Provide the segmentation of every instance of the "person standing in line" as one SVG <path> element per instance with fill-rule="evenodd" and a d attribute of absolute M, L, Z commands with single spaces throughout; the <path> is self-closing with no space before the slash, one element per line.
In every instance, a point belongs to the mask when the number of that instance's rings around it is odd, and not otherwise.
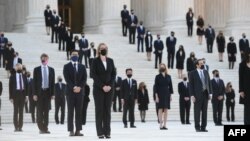
<path fill-rule="evenodd" d="M 228 122 L 232 121 L 233 123 L 235 120 L 235 111 L 234 113 L 235 105 L 235 92 L 232 86 L 231 82 L 228 82 L 226 86 L 225 92 L 226 98 L 226 117 Z M 230 114 L 230 110 L 231 112 L 231 117 Z"/>
<path fill-rule="evenodd" d="M 66 56 L 68 61 L 70 58 L 71 53 L 74 49 L 73 36 L 73 32 L 72 32 L 70 27 L 68 27 L 67 30 L 65 37 L 66 45 Z"/>
<path fill-rule="evenodd" d="M 212 88 L 212 95 L 213 93 L 212 99 L 213 115 L 213 119 L 216 126 L 223 126 L 222 121 L 222 116 L 224 100 L 225 88 L 224 81 L 220 78 L 218 70 L 214 70 L 213 73 L 214 78 L 211 80 Z"/>
<path fill-rule="evenodd" d="M 196 53 L 192 52 L 191 51 L 190 56 L 191 57 L 187 58 L 186 64 L 188 76 L 189 76 L 190 72 L 196 69 L 195 63 L 197 60 L 196 56 L 195 58 L 195 54 Z"/>
<path fill-rule="evenodd" d="M 147 60 L 150 61 L 151 61 L 151 55 L 153 47 L 153 36 L 152 36 L 150 31 L 147 31 L 147 33 L 145 37 L 145 44 L 147 55 Z"/>
<path fill-rule="evenodd" d="M 4 56 L 5 60 L 5 65 L 6 63 L 5 68 L 6 69 L 8 78 L 10 77 L 11 73 L 13 70 L 13 62 L 15 54 L 15 51 L 13 47 L 12 48 L 12 43 L 10 42 L 8 42 L 7 48 L 5 50 L 5 56 L 4 54 L 5 58 Z"/>
<path fill-rule="evenodd" d="M 81 36 L 83 37 L 78 41 L 79 45 L 79 50 L 80 48 L 79 55 L 79 63 L 82 64 L 82 61 L 84 55 L 85 64 L 85 67 L 88 68 L 88 54 L 89 50 L 88 52 L 89 48 L 88 50 L 89 45 L 88 40 L 86 38 L 84 33 L 83 32 Z"/>
<path fill-rule="evenodd" d="M 118 76 L 116 76 L 115 83 L 114 87 L 115 86 L 113 101 L 113 111 L 116 112 L 117 112 L 116 104 L 117 102 L 117 98 L 118 100 L 118 111 L 121 112 L 122 112 L 121 96 L 121 92 L 122 78 Z"/>
<path fill-rule="evenodd" d="M 82 125 L 86 125 L 87 115 L 87 111 L 88 105 L 90 101 L 89 96 L 90 92 L 90 88 L 88 84 L 86 82 L 85 87 L 84 94 L 85 92 L 83 101 L 82 114 Z"/>
<path fill-rule="evenodd" d="M 234 67 L 234 63 L 236 62 L 236 58 L 237 50 L 236 43 L 234 41 L 234 37 L 230 37 L 229 39 L 230 41 L 227 45 L 228 60 L 229 62 L 229 69 L 233 69 Z"/>
<path fill-rule="evenodd" d="M 3 32 L 0 32 L 0 68 L 3 67 L 1 68 L 5 68 L 5 50 L 8 46 L 7 45 L 9 41 L 8 42 L 8 38 L 5 37 Z"/>
<path fill-rule="evenodd" d="M 212 88 L 209 74 L 204 68 L 203 60 L 200 59 L 196 61 L 196 67 L 197 69 L 192 71 L 189 75 L 189 92 L 191 96 L 192 101 L 194 104 L 194 114 L 195 128 L 196 132 L 208 132 L 207 128 L 206 130 L 207 122 L 207 116 L 208 100 L 212 99 L 211 98 L 212 92 Z M 200 116 L 202 120 L 200 125 Z"/>
<path fill-rule="evenodd" d="M 131 10 L 131 16 L 130 14 L 128 20 L 129 34 L 129 43 L 131 44 L 135 44 L 135 38 L 136 28 L 138 23 L 138 19 L 136 15 L 134 14 L 134 10 Z"/>
<path fill-rule="evenodd" d="M 189 91 L 189 83 L 187 79 L 186 75 L 183 75 L 183 81 L 178 84 L 178 92 L 180 96 L 179 99 L 180 116 L 181 122 L 183 124 L 191 124 L 189 119 L 190 113 L 191 103 Z"/>
<path fill-rule="evenodd" d="M 33 87 L 33 79 L 31 77 L 31 73 L 29 72 L 27 72 L 26 77 L 27 75 L 28 87 L 28 91 L 29 103 L 30 103 L 29 107 L 31 115 L 32 123 L 35 123 L 36 121 L 35 114 L 35 110 L 37 106 L 37 102 L 35 100 L 34 102 L 33 95 L 34 95 L 33 92 L 34 94 Z"/>
<path fill-rule="evenodd" d="M 2 130 L 1 125 L 1 97 L 3 90 L 3 86 L 1 80 L 0 82 L 0 130 Z"/>
<path fill-rule="evenodd" d="M 90 70 L 91 72 L 91 77 L 92 77 L 94 81 L 93 86 L 93 92 L 95 104 L 95 113 L 96 125 L 97 135 L 99 139 L 107 138 L 111 138 L 111 126 L 110 128 L 111 120 L 111 111 L 113 92 L 114 88 L 114 84 L 116 76 L 116 70 L 113 59 L 112 59 L 107 56 L 108 52 L 108 48 L 106 44 L 102 43 L 100 43 L 97 50 L 98 56 L 98 57 L 93 60 L 92 65 Z"/>
<path fill-rule="evenodd" d="M 224 36 L 222 31 L 219 31 L 219 33 L 216 38 L 217 46 L 219 54 L 219 62 L 223 62 L 223 54 L 225 50 L 226 44 L 225 36 Z"/>
<path fill-rule="evenodd" d="M 158 115 L 160 126 L 160 130 L 168 130 L 168 128 L 166 126 L 167 119 L 168 113 L 168 109 L 170 109 L 170 103 L 172 100 L 173 88 L 171 76 L 168 73 L 168 71 L 165 64 L 160 64 L 159 73 L 155 78 L 155 84 L 154 82 L 155 88 L 156 95 L 155 93 L 156 99 L 156 103 L 158 103 Z"/>
<path fill-rule="evenodd" d="M 202 43 L 204 32 L 204 20 L 202 16 L 200 14 L 197 19 L 197 23 L 196 21 L 197 27 L 197 31 L 198 41 L 199 45 L 202 45 Z"/>
<path fill-rule="evenodd" d="M 146 30 L 144 26 L 143 25 L 143 21 L 140 21 L 139 25 L 140 24 L 137 28 L 137 35 L 138 43 L 137 41 L 138 46 L 137 47 L 137 51 L 140 52 L 140 44 L 141 46 L 141 52 L 144 52 L 144 37 Z"/>
<path fill-rule="evenodd" d="M 22 65 L 20 64 L 16 64 L 16 73 L 12 75 L 11 76 L 9 80 L 9 98 L 14 107 L 14 114 L 13 119 L 15 128 L 15 132 L 22 132 L 23 122 L 24 104 L 28 99 L 27 91 L 28 89 L 28 82 L 26 77 L 23 73 L 22 75 Z"/>
<path fill-rule="evenodd" d="M 55 84 L 55 92 L 54 90 L 55 98 L 55 120 L 56 124 L 64 124 L 65 112 L 65 104 L 66 88 L 66 84 L 61 81 L 63 81 L 61 76 L 58 76 L 57 80 L 59 81 Z M 60 122 L 58 116 L 58 115 L 60 108 L 61 110 L 61 115 Z"/>
<path fill-rule="evenodd" d="M 97 55 L 94 42 L 91 42 L 90 45 L 91 48 L 88 50 L 88 57 L 89 63 L 90 69 L 94 58 L 96 58 L 96 53 Z"/>
<path fill-rule="evenodd" d="M 45 22 L 46 30 L 47 35 L 50 35 L 51 19 L 52 15 L 52 11 L 50 9 L 50 5 L 47 5 L 45 10 L 44 11 Z"/>
<path fill-rule="evenodd" d="M 176 67 L 178 70 L 178 78 L 180 79 L 184 77 L 182 76 L 183 74 L 184 64 L 185 58 L 186 54 L 185 56 L 185 51 L 183 45 L 181 45 L 180 44 L 179 49 L 176 54 Z"/>
<path fill-rule="evenodd" d="M 188 32 L 188 36 L 192 37 L 193 29 L 193 20 L 194 14 L 192 10 L 192 8 L 189 8 L 188 12 L 186 14 L 186 20 Z"/>
<path fill-rule="evenodd" d="M 146 112 L 148 109 L 149 100 L 148 91 L 144 82 L 142 82 L 139 84 L 138 93 L 137 91 L 138 95 L 138 108 L 140 112 L 141 122 L 145 123 L 146 122 L 145 120 L 146 116 Z"/>
<path fill-rule="evenodd" d="M 175 52 L 175 48 L 177 41 L 176 37 L 174 37 L 175 34 L 172 30 L 171 32 L 171 36 L 167 37 L 166 42 L 167 51 L 168 55 L 168 69 L 171 69 L 169 68 L 173 69 L 174 64 Z"/>
<path fill-rule="evenodd" d="M 155 69 L 157 69 L 159 64 L 161 64 L 162 60 L 162 55 L 164 47 L 163 41 L 161 40 L 160 35 L 161 34 L 157 34 L 157 40 L 154 41 L 154 47 L 155 61 Z"/>
<path fill-rule="evenodd" d="M 55 40 L 55 42 L 58 43 L 58 28 L 60 20 L 60 18 L 57 14 L 56 10 L 53 10 L 53 13 L 51 17 L 51 27 L 52 31 L 51 38 L 51 43 L 54 43 L 54 38 Z"/>
<path fill-rule="evenodd" d="M 71 61 L 68 63 L 64 65 L 63 72 L 64 77 L 66 84 L 67 95 L 68 113 L 68 127 L 69 135 L 70 137 L 75 136 L 82 136 L 84 135 L 80 132 L 82 129 L 82 107 L 84 99 L 85 83 L 86 85 L 87 78 L 87 74 L 85 66 L 79 63 L 78 64 L 79 57 L 78 52 L 74 51 L 71 54 Z M 74 114 L 75 116 L 75 133 L 74 130 Z"/>
<path fill-rule="evenodd" d="M 65 51 L 65 45 L 67 33 L 66 27 L 64 22 L 62 21 L 61 20 L 60 25 L 58 28 L 59 42 L 58 50 L 61 51 L 61 45 L 62 47 L 63 45 L 62 50 Z"/>
<path fill-rule="evenodd" d="M 250 49 L 249 46 L 249 41 L 246 37 L 246 34 L 244 33 L 243 32 L 242 37 L 239 41 L 239 47 L 241 56 L 241 60 L 242 62 L 245 58 L 244 59 L 245 55 L 245 52 Z"/>
<path fill-rule="evenodd" d="M 213 45 L 215 37 L 215 31 L 210 24 L 209 26 L 208 24 L 208 27 L 205 31 L 205 36 L 207 43 L 207 52 L 209 53 L 213 53 Z"/>
<path fill-rule="evenodd" d="M 129 15 L 129 11 L 127 9 L 127 5 L 124 5 L 123 8 L 125 8 L 121 11 L 122 25 L 122 30 L 123 36 L 127 36 L 128 22 Z"/>
<path fill-rule="evenodd" d="M 49 107 L 51 99 L 54 99 L 54 90 L 55 76 L 55 72 L 53 67 L 48 66 L 49 57 L 47 54 L 43 53 L 40 58 L 41 60 L 42 65 L 35 68 L 34 67 L 33 76 L 33 85 L 34 95 L 33 97 L 34 101 L 37 101 L 37 124 L 40 131 L 40 134 L 50 134 L 50 131 L 48 130 L 49 118 Z"/>

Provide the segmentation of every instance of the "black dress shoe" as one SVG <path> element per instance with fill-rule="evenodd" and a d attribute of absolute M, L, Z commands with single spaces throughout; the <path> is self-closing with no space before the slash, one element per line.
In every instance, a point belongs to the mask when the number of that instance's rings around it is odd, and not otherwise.
<path fill-rule="evenodd" d="M 129 127 L 131 128 L 135 128 L 137 127 L 133 125 L 131 126 Z"/>
<path fill-rule="evenodd" d="M 21 128 L 17 130 L 20 132 L 24 132 L 23 131 Z"/>
<path fill-rule="evenodd" d="M 204 129 L 199 130 L 202 132 L 208 132 L 208 130 Z"/>
<path fill-rule="evenodd" d="M 168 128 L 164 127 L 163 126 L 163 130 L 168 130 Z"/>
<path fill-rule="evenodd" d="M 196 132 L 201 132 L 201 130 L 200 129 L 196 129 Z"/>
<path fill-rule="evenodd" d="M 76 131 L 75 134 L 75 136 L 83 136 L 82 132 L 81 134 L 80 131 Z"/>
<path fill-rule="evenodd" d="M 44 134 L 50 134 L 50 131 L 46 130 L 48 131 L 44 131 Z"/>
<path fill-rule="evenodd" d="M 128 128 L 128 126 L 126 125 L 124 125 L 124 128 Z"/>
<path fill-rule="evenodd" d="M 100 139 L 104 139 L 105 136 L 103 135 L 97 137 Z"/>
<path fill-rule="evenodd" d="M 185 123 L 188 124 L 192 124 L 189 122 Z"/>
<path fill-rule="evenodd" d="M 14 132 L 19 132 L 19 129 L 15 129 Z"/>
<path fill-rule="evenodd" d="M 70 131 L 69 136 L 72 136 L 70 137 L 75 136 L 74 132 L 72 131 Z"/>
<path fill-rule="evenodd" d="M 105 136 L 106 139 L 110 139 L 112 137 L 109 135 L 105 135 Z"/>

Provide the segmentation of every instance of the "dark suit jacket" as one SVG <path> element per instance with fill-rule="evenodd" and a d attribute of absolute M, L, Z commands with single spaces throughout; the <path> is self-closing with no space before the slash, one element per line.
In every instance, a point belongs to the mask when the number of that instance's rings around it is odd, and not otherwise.
<path fill-rule="evenodd" d="M 88 48 L 89 44 L 88 45 L 88 41 L 85 37 L 85 41 L 82 40 L 84 39 L 79 39 L 79 46 L 80 50 Z"/>
<path fill-rule="evenodd" d="M 34 93 L 32 94 L 39 96 L 41 95 L 42 87 L 42 70 L 41 66 L 39 66 L 35 68 L 33 72 L 33 87 Z M 49 72 L 49 95 L 52 96 L 54 95 L 54 89 L 55 73 L 53 68 L 51 67 L 48 68 Z"/>
<path fill-rule="evenodd" d="M 44 11 L 45 20 L 46 19 L 47 21 L 49 17 L 50 19 L 52 15 L 52 11 L 50 9 L 49 12 L 46 8 Z"/>
<path fill-rule="evenodd" d="M 115 86 L 114 84 L 115 88 L 120 87 L 121 89 L 122 82 L 122 78 L 120 77 L 119 76 L 117 82 L 115 79 Z"/>
<path fill-rule="evenodd" d="M 154 53 L 157 54 L 162 54 L 162 49 L 163 51 L 164 47 L 162 40 L 160 40 L 160 42 L 157 40 L 155 40 L 154 43 L 154 49 L 155 49 Z M 161 53 L 159 53 L 160 50 Z"/>
<path fill-rule="evenodd" d="M 200 78 L 199 72 L 196 70 L 194 70 L 190 73 L 189 78 L 189 91 L 190 95 L 195 97 L 198 101 L 200 100 L 203 94 L 202 82 Z M 203 73 L 205 78 L 205 82 L 207 89 L 208 94 L 212 94 L 212 88 L 209 74 L 208 73 L 206 70 L 203 70 Z"/>
<path fill-rule="evenodd" d="M 95 88 L 100 90 L 103 91 L 102 88 L 106 85 L 111 86 L 113 90 L 113 88 L 116 76 L 116 72 L 114 64 L 113 59 L 109 58 L 106 59 L 107 64 L 107 68 L 105 71 L 105 68 L 99 56 L 93 60 L 92 65 L 90 70 L 91 70 L 90 74 L 94 81 L 94 85 L 93 83 L 94 88 L 95 90 Z"/>
<path fill-rule="evenodd" d="M 186 21 L 187 25 L 193 25 L 193 21 L 194 13 L 192 13 L 191 17 L 189 12 L 187 12 L 186 15 Z"/>
<path fill-rule="evenodd" d="M 129 15 L 129 11 L 127 10 L 123 10 L 122 9 L 121 14 L 122 21 L 126 22 L 125 19 L 127 19 L 128 21 Z"/>
<path fill-rule="evenodd" d="M 152 47 L 153 40 L 153 36 L 151 35 L 146 35 L 145 38 L 145 46 L 148 47 Z M 150 37 L 150 41 L 152 42 L 149 42 L 148 37 Z"/>
<path fill-rule="evenodd" d="M 67 37 L 66 33 L 67 35 L 66 27 L 61 25 L 62 26 L 58 27 L 58 31 L 59 37 L 60 38 L 64 40 L 68 39 L 67 38 Z"/>
<path fill-rule="evenodd" d="M 54 16 L 52 13 L 51 18 L 51 26 L 54 27 L 55 27 L 58 26 L 60 19 L 58 15 Z M 57 26 L 55 26 L 55 25 L 56 25 Z"/>
<path fill-rule="evenodd" d="M 166 42 L 167 51 L 169 52 L 170 51 L 175 51 L 175 48 L 177 40 L 175 36 L 172 42 L 170 38 L 171 37 L 167 37 Z"/>
<path fill-rule="evenodd" d="M 85 89 L 84 94 L 85 92 L 84 98 L 84 102 L 82 103 L 85 103 L 88 102 L 86 103 L 90 102 L 89 93 L 90 95 L 90 88 L 88 84 L 85 84 Z"/>
<path fill-rule="evenodd" d="M 212 94 L 213 94 L 212 98 L 212 102 L 216 101 L 219 95 L 220 96 L 224 96 L 225 92 L 225 88 L 224 81 L 220 79 L 219 80 L 219 85 L 214 78 L 213 80 L 212 78 L 211 82 L 212 86 Z"/>
<path fill-rule="evenodd" d="M 88 57 L 90 58 L 91 53 L 92 49 L 90 48 L 88 51 Z M 97 53 L 96 49 L 94 49 L 94 59 L 96 57 L 96 53 Z"/>
<path fill-rule="evenodd" d="M 247 41 L 243 41 L 245 40 L 243 39 L 240 39 L 239 41 L 239 45 L 240 51 L 241 51 L 245 52 L 249 47 L 249 43 L 248 39 L 245 39 Z"/>
<path fill-rule="evenodd" d="M 146 30 L 144 26 L 142 26 L 142 30 L 140 26 L 138 26 L 137 29 L 137 38 L 143 39 L 141 38 L 142 34 L 144 37 Z"/>
<path fill-rule="evenodd" d="M 0 80 L 0 97 L 2 94 L 3 88 L 2 83 Z"/>
<path fill-rule="evenodd" d="M 135 27 L 136 27 L 138 23 L 138 19 L 136 15 L 134 15 L 134 20 L 132 21 L 131 15 L 129 15 L 128 22 L 128 26 L 131 27 L 131 24 L 134 23 Z"/>
<path fill-rule="evenodd" d="M 132 85 L 131 83 L 131 88 L 128 83 L 128 79 L 124 79 L 122 82 L 121 89 L 121 99 L 123 99 L 126 101 L 124 102 L 137 99 L 137 81 L 133 79 L 131 79 Z"/>
<path fill-rule="evenodd" d="M 4 37 L 0 37 L 0 47 L 1 49 L 1 44 L 5 44 L 5 47 L 8 42 L 8 38 Z"/>
<path fill-rule="evenodd" d="M 73 88 L 76 86 L 81 88 L 80 94 L 84 94 L 84 89 L 87 79 L 87 72 L 85 66 L 81 64 L 78 64 L 78 67 L 76 83 L 75 85 L 74 67 L 72 63 L 73 62 L 70 62 L 65 65 L 64 64 L 63 73 L 67 86 L 67 95 L 72 94 L 76 94 L 73 92 Z"/>
<path fill-rule="evenodd" d="M 15 99 L 16 95 L 20 93 L 15 92 L 17 91 L 17 84 L 16 77 L 16 73 L 12 75 L 11 76 L 9 80 L 9 99 Z M 26 76 L 22 74 L 23 83 L 24 95 L 24 96 L 28 96 L 27 92 L 28 90 L 28 83 L 27 78 Z"/>
<path fill-rule="evenodd" d="M 180 82 L 178 85 L 178 92 L 180 96 L 181 97 L 179 98 L 184 100 L 184 97 L 190 97 L 189 90 L 189 82 L 187 82 L 187 88 L 184 84 L 184 82 Z"/>
<path fill-rule="evenodd" d="M 215 38 L 215 32 L 213 28 L 211 28 L 212 32 L 212 34 L 209 29 L 208 27 L 205 32 L 205 36 L 207 39 L 214 40 Z"/>
<path fill-rule="evenodd" d="M 54 92 L 55 96 L 55 100 L 61 100 L 59 99 L 65 100 L 66 90 L 66 84 L 62 83 L 61 82 L 61 87 L 63 88 L 60 88 L 60 84 L 58 83 L 56 83 L 55 86 Z"/>
<path fill-rule="evenodd" d="M 186 52 L 182 51 L 182 55 L 180 55 L 180 50 L 178 50 L 176 54 L 176 58 L 177 62 L 183 62 L 184 64 L 185 57 L 185 53 Z"/>
<path fill-rule="evenodd" d="M 190 57 L 189 57 L 187 60 L 187 71 L 190 72 L 194 70 L 195 70 L 196 66 L 195 65 L 195 61 L 197 60 L 195 57 L 193 61 Z"/>

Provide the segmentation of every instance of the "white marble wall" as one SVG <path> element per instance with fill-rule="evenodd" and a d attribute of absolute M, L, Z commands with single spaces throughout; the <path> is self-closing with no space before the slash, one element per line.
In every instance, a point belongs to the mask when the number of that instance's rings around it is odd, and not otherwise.
<path fill-rule="evenodd" d="M 145 21 L 146 16 L 145 14 L 146 0 L 131 0 L 131 9 L 133 9 L 135 14 L 136 15 L 137 15 L 139 21 Z M 154 2 L 157 0 L 153 0 Z"/>
<path fill-rule="evenodd" d="M 0 21 L 1 19 L 0 26 L 0 31 L 5 31 L 5 20 L 4 22 L 5 18 L 5 1 L 4 0 L 0 0 Z"/>
<path fill-rule="evenodd" d="M 84 3 L 84 31 L 90 33 L 98 33 L 99 20 L 100 16 L 100 12 L 99 1 L 97 0 L 85 0 Z"/>

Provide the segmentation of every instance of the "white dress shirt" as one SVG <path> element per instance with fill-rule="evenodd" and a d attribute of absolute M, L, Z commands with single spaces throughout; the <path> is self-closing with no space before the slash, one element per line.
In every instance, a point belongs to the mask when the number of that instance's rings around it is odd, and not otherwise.
<path fill-rule="evenodd" d="M 104 66 L 105 70 L 107 70 L 107 62 L 106 61 L 102 61 L 102 62 Z"/>
<path fill-rule="evenodd" d="M 94 49 L 92 48 L 90 48 L 90 58 L 94 58 Z"/>
<path fill-rule="evenodd" d="M 49 69 L 47 65 L 46 66 L 42 65 L 41 66 L 42 80 L 42 88 L 48 88 L 49 86 Z M 48 86 L 44 86 L 44 79 L 42 78 L 47 77 L 48 82 Z M 44 67 L 45 67 L 47 74 L 47 76 L 44 76 Z"/>
<path fill-rule="evenodd" d="M 13 61 L 13 68 L 15 68 L 15 67 L 18 62 L 18 57 L 15 57 Z"/>
<path fill-rule="evenodd" d="M 76 70 L 78 73 L 78 62 L 75 62 L 71 61 L 71 62 L 74 68 L 74 64 L 76 64 Z"/>
<path fill-rule="evenodd" d="M 23 78 L 21 73 L 16 73 L 16 88 L 17 90 L 21 90 L 20 85 L 20 74 L 21 76 L 22 81 L 21 79 L 22 86 L 22 91 L 24 88 Z"/>

